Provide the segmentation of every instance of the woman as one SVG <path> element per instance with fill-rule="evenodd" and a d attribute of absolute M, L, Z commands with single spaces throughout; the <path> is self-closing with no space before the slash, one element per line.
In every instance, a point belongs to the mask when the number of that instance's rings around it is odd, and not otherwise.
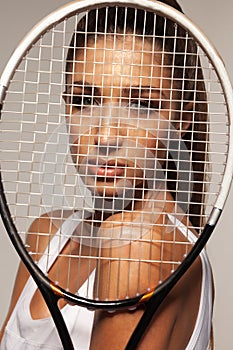
<path fill-rule="evenodd" d="M 203 173 L 206 140 L 202 138 L 206 117 L 205 91 L 200 68 L 196 69 L 196 48 L 192 40 L 186 40 L 180 28 L 158 16 L 155 23 L 153 14 L 148 13 L 145 21 L 144 12 L 121 8 L 99 9 L 97 22 L 95 10 L 89 12 L 79 23 L 71 43 L 67 58 L 65 99 L 67 128 L 70 136 L 72 160 L 85 185 L 92 194 L 95 211 L 83 213 L 78 227 L 73 227 L 71 218 L 76 214 L 67 211 L 62 218 L 60 212 L 44 215 L 32 224 L 27 242 L 33 252 L 37 243 L 37 259 L 43 268 L 44 252 L 49 244 L 48 232 L 56 238 L 58 231 L 74 232 L 71 245 L 68 238 L 61 249 L 63 255 L 46 267 L 52 280 L 56 280 L 58 264 L 65 271 L 70 261 L 63 256 L 80 254 L 84 257 L 80 262 L 78 282 L 76 267 L 71 264 L 69 280 L 66 284 L 67 275 L 63 274 L 58 283 L 68 285 L 71 291 L 75 292 L 87 287 L 85 282 L 90 274 L 88 291 L 94 290 L 94 297 L 103 299 L 120 298 L 124 295 L 134 295 L 153 287 L 153 282 L 163 279 L 171 272 L 170 263 L 162 270 L 156 262 L 146 263 L 151 255 L 154 261 L 158 260 L 162 253 L 165 260 L 170 261 L 172 253 L 179 260 L 188 252 L 185 244 L 177 245 L 175 252 L 169 245 L 171 230 L 177 241 L 184 242 L 187 234 L 193 240 L 202 224 L 199 219 L 203 198 Z M 140 344 L 139 349 L 168 349 L 177 350 L 205 349 L 209 342 L 212 307 L 212 286 L 211 269 L 204 251 L 194 264 L 162 303 Z M 39 292 L 28 277 L 24 267 L 20 264 L 9 312 L 3 328 L 4 332 L 1 349 L 13 349 L 13 343 L 19 349 L 35 349 L 39 346 L 44 349 L 61 349 L 60 343 L 47 309 Z M 76 347 L 80 349 L 124 349 L 143 312 L 142 306 L 133 311 L 126 310 L 112 314 L 102 311 L 92 312 L 60 302 L 60 306 Z M 185 152 L 192 149 L 191 165 L 193 175 L 191 199 L 185 201 L 179 197 L 177 186 L 179 174 L 167 141 L 169 133 L 179 134 L 178 141 L 183 143 Z M 80 247 L 79 233 L 84 231 L 89 238 L 90 232 L 96 232 L 95 240 Z M 156 185 L 150 172 L 154 169 L 165 177 Z M 90 252 L 95 256 L 100 249 L 103 263 L 87 259 Z M 32 233 L 37 231 L 46 233 L 36 242 Z M 119 251 L 122 256 L 128 256 L 133 262 L 124 261 L 119 263 Z M 164 1 L 177 9 L 181 10 L 176 1 Z M 116 241 L 112 247 L 109 242 L 109 230 Z M 151 244 L 147 242 L 160 241 L 163 236 L 164 246 Z M 138 237 L 143 234 L 144 243 L 138 244 Z M 133 242 L 128 244 L 128 235 L 133 235 Z M 141 253 L 142 262 L 135 261 Z M 107 275 L 110 287 L 106 286 Z M 97 277 L 102 283 L 97 284 Z"/>

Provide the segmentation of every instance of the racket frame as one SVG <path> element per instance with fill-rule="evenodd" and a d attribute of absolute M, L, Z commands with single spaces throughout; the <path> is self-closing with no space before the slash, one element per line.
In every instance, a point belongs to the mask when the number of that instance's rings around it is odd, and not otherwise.
<path fill-rule="evenodd" d="M 129 342 L 126 348 L 128 350 L 135 349 L 157 308 L 170 291 L 197 258 L 209 239 L 218 221 L 228 195 L 232 180 L 233 166 L 233 135 L 231 121 L 229 117 L 229 145 L 228 156 L 220 192 L 208 221 L 201 235 L 186 258 L 172 275 L 153 291 L 128 300 L 114 301 L 100 301 L 96 300 L 91 302 L 87 299 L 80 297 L 75 297 L 70 293 L 55 285 L 43 274 L 27 252 L 14 224 L 5 197 L 2 181 L 0 179 L 0 207 L 2 218 L 10 239 L 19 255 L 37 284 L 49 308 L 59 333 L 63 345 L 65 349 L 70 350 L 74 349 L 66 326 L 57 305 L 58 300 L 65 297 L 68 302 L 74 303 L 92 309 L 103 309 L 112 310 L 130 307 L 149 301 L 147 309 L 144 313 Z M 123 0 L 114 1 L 112 0 L 98 2 L 98 5 L 93 5 L 93 0 L 85 0 L 83 1 L 75 1 L 60 8 L 49 15 L 37 24 L 26 36 L 19 45 L 9 60 L 3 73 L 0 80 L 0 111 L 1 109 L 9 86 L 14 73 L 21 61 L 31 47 L 38 39 L 42 35 L 53 26 L 76 13 L 86 11 L 98 7 L 115 5 L 129 7 L 135 6 L 136 8 L 151 11 L 175 21 L 191 34 L 205 52 L 215 68 L 224 92 L 228 110 L 228 115 L 233 117 L 233 96 L 231 84 L 229 79 L 223 61 L 217 51 L 200 29 L 185 15 L 171 7 L 158 1 L 140 0 L 140 5 L 134 0 L 130 2 Z"/>

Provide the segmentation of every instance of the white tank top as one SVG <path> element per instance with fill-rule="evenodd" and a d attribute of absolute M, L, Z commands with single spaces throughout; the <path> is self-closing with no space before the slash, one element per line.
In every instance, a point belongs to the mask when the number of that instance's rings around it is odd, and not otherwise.
<path fill-rule="evenodd" d="M 9 320 L 0 346 L 0 350 L 62 350 L 63 348 L 52 319 L 48 318 L 36 320 L 32 319 L 30 312 L 30 304 L 37 287 L 31 276 L 27 282 L 24 288 Z M 199 311 L 194 330 L 189 342 L 185 350 L 206 350 L 208 345 L 210 336 L 212 313 L 212 276 L 211 269 L 206 252 L 202 251 L 201 255 L 202 269 L 202 286 Z M 89 349 L 94 317 L 94 312 L 78 306 L 72 306 L 67 304 L 61 311 L 73 342 L 75 350 L 87 350 Z M 61 251 L 77 226 L 77 216 L 80 213 L 75 213 L 65 221 L 53 238 L 50 245 L 50 252 L 52 248 L 56 252 Z M 46 252 L 39 262 L 40 268 L 44 271 L 49 269 L 52 265 L 58 254 L 50 254 L 55 257 L 47 263 Z M 176 219 L 177 225 L 183 234 L 187 235 L 187 228 Z M 188 235 L 191 242 L 196 240 L 195 236 L 190 230 Z M 92 288 L 87 288 L 93 291 L 94 281 L 94 271 L 91 276 Z M 80 293 L 82 288 L 86 288 L 87 280 L 78 291 Z M 169 214 L 170 221 L 176 220 Z M 76 217 L 73 221 L 74 214 Z"/>

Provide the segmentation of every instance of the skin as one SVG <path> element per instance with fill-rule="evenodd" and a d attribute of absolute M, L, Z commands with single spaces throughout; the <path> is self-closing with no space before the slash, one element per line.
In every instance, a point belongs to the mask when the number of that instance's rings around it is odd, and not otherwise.
<path fill-rule="evenodd" d="M 139 38 L 133 42 L 130 36 L 124 40 L 110 36 L 105 39 L 99 36 L 93 51 L 94 44 L 91 40 L 86 51 L 79 49 L 77 54 L 74 72 L 69 75 L 66 102 L 67 123 L 72 141 L 71 151 L 74 163 L 79 171 L 88 171 L 92 176 L 87 185 L 93 191 L 97 191 L 99 195 L 113 197 L 119 190 L 120 180 L 124 177 L 137 188 L 135 201 L 131 212 L 119 213 L 112 215 L 96 211 L 94 219 L 104 218 L 100 228 L 104 230 L 110 226 L 116 228 L 120 219 L 124 228 L 124 223 L 129 222 L 142 212 L 148 198 L 147 194 L 143 195 L 140 189 L 144 186 L 141 168 L 123 157 L 116 161 L 115 151 L 116 147 L 115 140 L 118 139 L 118 147 L 123 147 L 125 137 L 133 143 L 137 140 L 143 149 L 147 149 L 156 157 L 162 161 L 164 153 L 160 139 L 161 135 L 156 128 L 155 121 L 152 120 L 153 132 L 149 128 L 127 127 L 125 121 L 120 124 L 116 135 L 116 128 L 104 125 L 93 128 L 79 137 L 80 131 L 78 125 L 80 121 L 79 108 L 74 102 L 79 100 L 84 91 L 86 95 L 90 96 L 90 88 L 95 88 L 95 95 L 94 100 L 85 100 L 87 115 L 89 107 L 97 106 L 101 102 L 106 106 L 123 104 L 128 104 L 130 87 L 135 87 L 135 98 L 134 105 L 138 100 L 138 85 L 143 91 L 139 101 L 153 100 L 153 109 L 161 107 L 161 100 L 164 121 L 169 121 L 174 127 L 181 126 L 183 134 L 189 124 L 190 117 L 189 112 L 191 105 L 187 104 L 186 111 L 182 117 L 182 123 L 177 121 L 175 95 L 172 89 L 169 68 L 161 69 L 161 58 L 159 54 L 152 54 L 151 42 L 145 41 L 142 54 L 142 42 Z M 200 261 L 198 258 L 193 265 L 167 297 L 158 310 L 138 349 L 177 350 L 185 349 L 194 328 L 199 307 L 202 274 Z M 95 319 L 90 349 L 101 350 L 107 349 L 116 350 L 123 349 L 142 314 L 144 307 L 142 306 L 133 311 L 124 311 L 111 314 L 101 311 L 95 312 Z M 133 295 L 137 292 L 143 291 L 149 286 L 146 277 L 150 270 L 151 280 L 155 281 L 160 279 L 158 266 L 154 264 L 131 262 L 122 263 L 117 296 L 123 296 L 126 292 Z M 149 246 L 148 242 L 141 244 L 136 240 L 130 244 L 112 249 L 104 248 L 101 256 L 112 258 L 110 280 L 114 287 L 119 266 L 116 260 L 120 249 L 122 254 L 136 259 L 140 252 L 146 260 L 152 253 L 153 258 L 159 257 L 161 250 L 159 245 Z M 164 201 L 163 211 L 156 219 L 156 226 L 145 234 L 145 240 L 151 236 L 154 240 L 160 238 L 164 234 L 165 243 L 169 241 L 169 235 L 163 232 L 163 223 L 168 221 L 166 213 L 174 211 L 174 200 L 168 192 Z M 9 312 L 1 334 L 3 334 L 5 326 L 14 308 L 20 294 L 28 278 L 28 274 L 22 263 L 18 271 Z M 96 144 L 102 153 L 111 145 L 109 152 L 111 159 L 111 166 L 100 166 L 94 168 L 86 164 L 85 159 L 87 154 L 95 157 L 94 148 Z M 30 305 L 31 314 L 34 319 L 49 317 L 49 312 L 38 290 L 34 296 Z M 33 223 L 30 232 L 37 232 L 39 224 L 42 232 L 54 234 L 61 223 L 52 220 L 46 215 Z M 106 290 L 104 282 L 109 271 L 108 264 L 101 263 L 97 267 L 97 272 L 103 282 L 98 289 L 98 295 L 102 298 L 108 297 L 112 298 L 116 297 L 114 290 Z M 89 275 L 88 260 L 83 259 L 80 280 L 76 283 L 75 275 L 76 269 L 71 267 L 70 290 L 77 290 Z M 49 242 L 46 236 L 40 238 L 38 251 L 43 252 Z M 168 242 L 164 253 L 168 260 L 173 252 Z M 177 247 L 176 253 L 177 257 L 182 257 L 185 253 L 184 247 Z M 28 235 L 28 244 L 33 248 L 36 243 L 32 235 Z M 56 261 L 49 273 L 50 277 L 56 276 Z M 79 243 L 74 243 L 72 247 L 72 254 L 79 251 Z M 176 229 L 177 240 L 183 240 L 182 234 Z M 65 258 L 61 258 L 59 263 L 65 268 L 66 263 Z M 83 254 L 88 254 L 89 247 L 83 246 Z M 106 56 L 102 47 L 106 47 L 110 50 Z M 71 101 L 68 95 L 72 93 L 76 99 Z M 140 269 L 140 287 L 138 283 L 138 269 Z M 170 266 L 162 272 L 168 275 Z M 62 300 L 58 306 L 63 307 L 65 303 Z M 187 220 L 184 216 L 183 223 L 190 224 Z M 130 281 L 126 282 L 130 270 Z M 112 177 L 116 177 L 117 181 L 112 181 Z M 91 268 L 95 269 L 95 260 Z M 96 285 L 93 293 L 97 294 Z M 64 252 L 69 251 L 66 245 Z M 94 67 L 93 60 L 97 62 Z M 152 85 L 152 89 L 147 88 Z"/>

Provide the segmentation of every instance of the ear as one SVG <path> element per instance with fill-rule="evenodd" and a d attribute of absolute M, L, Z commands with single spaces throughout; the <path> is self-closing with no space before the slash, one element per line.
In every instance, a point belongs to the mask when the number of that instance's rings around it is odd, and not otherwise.
<path fill-rule="evenodd" d="M 178 127 L 178 128 L 180 131 L 182 136 L 184 136 L 190 125 L 192 120 L 193 120 L 193 116 L 194 110 L 193 111 L 194 103 L 191 101 L 190 101 L 183 106 L 183 110 L 181 111 L 180 120 Z"/>

